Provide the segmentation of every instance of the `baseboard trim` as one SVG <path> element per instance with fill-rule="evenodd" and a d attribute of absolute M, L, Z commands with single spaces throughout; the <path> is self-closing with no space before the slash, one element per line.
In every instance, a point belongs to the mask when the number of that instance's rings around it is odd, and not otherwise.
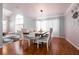
<path fill-rule="evenodd" d="M 71 44 L 78 50 L 79 50 L 79 47 L 71 41 L 66 38 L 67 41 Z"/>
<path fill-rule="evenodd" d="M 65 37 L 63 36 L 59 36 L 60 38 L 64 38 L 65 40 Z"/>
<path fill-rule="evenodd" d="M 64 36 L 54 36 L 54 37 L 65 38 Z"/>

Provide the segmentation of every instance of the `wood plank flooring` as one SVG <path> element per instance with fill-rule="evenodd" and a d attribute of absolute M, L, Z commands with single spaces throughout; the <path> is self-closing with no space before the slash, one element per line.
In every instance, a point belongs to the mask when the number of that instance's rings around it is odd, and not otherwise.
<path fill-rule="evenodd" d="M 0 54 L 7 55 L 79 55 L 79 50 L 78 50 L 69 43 L 69 42 L 62 38 L 52 38 L 51 45 L 49 48 L 49 51 L 47 51 L 46 46 L 46 44 L 44 44 L 40 45 L 40 46 L 39 50 L 36 46 L 37 45 L 31 42 L 31 46 L 29 48 L 27 40 L 22 40 L 21 42 L 21 40 L 11 43 L 9 43 L 3 46 L 2 50 L 2 54 L 1 52 L 1 48 L 0 50 Z"/>
<path fill-rule="evenodd" d="M 2 48 L 0 48 L 0 55 L 2 55 Z"/>

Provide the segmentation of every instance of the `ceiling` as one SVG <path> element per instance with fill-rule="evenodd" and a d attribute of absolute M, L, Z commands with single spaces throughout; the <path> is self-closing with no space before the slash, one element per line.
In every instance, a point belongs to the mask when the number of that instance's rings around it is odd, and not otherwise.
<path fill-rule="evenodd" d="M 70 3 L 4 3 L 3 6 L 3 8 L 5 8 L 9 10 L 14 13 L 15 12 L 21 13 L 27 15 L 25 16 L 32 18 L 33 19 L 43 16 L 47 16 L 45 17 L 49 16 L 62 15 L 63 15 L 70 5 Z M 41 14 L 40 10 L 44 10 L 43 11 Z"/>
<path fill-rule="evenodd" d="M 12 13 L 10 10 L 3 8 L 3 18 L 5 16 L 6 17 L 10 16 Z"/>

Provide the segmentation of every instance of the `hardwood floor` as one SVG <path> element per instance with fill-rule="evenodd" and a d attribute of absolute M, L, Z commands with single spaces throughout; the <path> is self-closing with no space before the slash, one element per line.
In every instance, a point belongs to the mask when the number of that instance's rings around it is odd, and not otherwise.
<path fill-rule="evenodd" d="M 40 46 L 39 50 L 36 46 L 37 45 L 31 42 L 31 46 L 29 48 L 27 41 L 25 40 L 19 41 L 21 40 L 11 43 L 9 43 L 3 46 L 2 51 L 3 49 L 2 54 L 5 55 L 79 55 L 79 50 L 78 50 L 65 40 L 66 39 L 60 38 L 53 38 L 51 42 L 51 46 L 49 47 L 49 51 L 47 51 L 46 46 L 45 44 L 41 45 Z M 1 51 L 0 50 L 0 52 L 1 52 Z"/>
<path fill-rule="evenodd" d="M 2 48 L 0 48 L 0 55 L 2 55 Z"/>

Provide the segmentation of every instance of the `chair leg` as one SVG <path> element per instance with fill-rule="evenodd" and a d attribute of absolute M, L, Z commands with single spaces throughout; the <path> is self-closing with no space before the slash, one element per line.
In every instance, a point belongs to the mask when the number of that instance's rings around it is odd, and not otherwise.
<path fill-rule="evenodd" d="M 47 45 L 47 52 L 49 48 L 48 47 L 48 42 Z"/>
<path fill-rule="evenodd" d="M 39 43 L 37 43 L 37 48 L 39 48 Z"/>
<path fill-rule="evenodd" d="M 49 48 L 51 46 L 51 42 L 49 42 L 48 44 Z"/>
<path fill-rule="evenodd" d="M 30 48 L 30 40 L 28 40 L 28 44 Z"/>

